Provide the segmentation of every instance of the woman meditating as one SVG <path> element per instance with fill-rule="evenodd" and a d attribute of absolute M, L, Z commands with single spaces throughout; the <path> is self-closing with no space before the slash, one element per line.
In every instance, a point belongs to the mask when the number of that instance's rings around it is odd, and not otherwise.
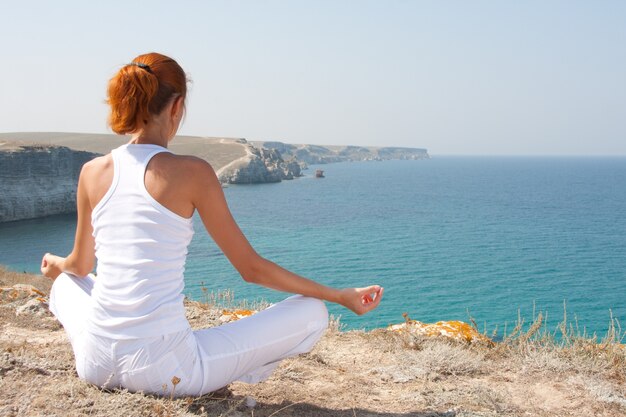
<path fill-rule="evenodd" d="M 206 161 L 192 156 L 175 155 L 166 148 L 178 130 L 185 108 L 187 77 L 176 61 L 156 52 L 139 56 L 119 70 L 108 84 L 109 123 L 114 133 L 131 136 L 128 143 L 85 164 L 80 175 L 77 193 L 77 227 L 74 248 L 66 258 L 45 253 L 41 267 L 43 275 L 54 279 L 50 297 L 50 309 L 64 326 L 73 347 L 79 377 L 102 388 L 122 388 L 159 394 L 172 394 L 174 376 L 180 380 L 175 389 L 175 395 L 201 395 L 225 386 L 233 381 L 258 382 L 268 377 L 281 359 L 310 351 L 327 327 L 328 314 L 323 300 L 340 304 L 360 315 L 378 307 L 384 290 L 377 285 L 360 288 L 334 289 L 297 275 L 259 256 L 251 246 L 233 219 L 214 171 Z M 281 291 L 296 294 L 250 317 L 214 328 L 192 331 L 186 318 L 183 304 L 184 268 L 188 245 L 193 235 L 192 216 L 196 210 L 209 233 L 245 281 Z M 90 276 L 97 259 L 97 274 Z"/>

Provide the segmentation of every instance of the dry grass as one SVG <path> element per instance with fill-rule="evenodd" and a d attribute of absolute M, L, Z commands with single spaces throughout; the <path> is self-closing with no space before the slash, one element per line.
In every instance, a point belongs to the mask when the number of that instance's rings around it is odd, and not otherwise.
<path fill-rule="evenodd" d="M 523 369 L 535 372 L 552 373 L 574 373 L 578 375 L 603 376 L 621 383 L 626 381 L 626 349 L 623 343 L 626 335 L 617 319 L 610 312 L 610 319 L 607 333 L 600 340 L 595 334 L 590 336 L 585 331 L 581 331 L 576 320 L 569 322 L 566 304 L 564 304 L 563 320 L 558 324 L 555 330 L 550 330 L 546 324 L 543 313 L 539 313 L 531 324 L 524 330 L 524 319 L 519 317 L 514 329 L 502 342 L 497 344 L 493 354 L 511 358 L 516 361 Z"/>
<path fill-rule="evenodd" d="M 210 291 L 201 283 L 202 298 L 201 302 L 206 305 L 211 307 L 229 310 L 243 310 L 260 311 L 270 306 L 270 303 L 264 300 L 249 300 L 245 299 L 241 300 L 236 300 L 234 292 L 230 289 L 214 291 Z"/>
<path fill-rule="evenodd" d="M 10 287 L 16 284 L 25 284 L 32 285 L 47 294 L 49 293 L 52 285 L 52 281 L 46 277 L 24 273 L 22 273 L 11 271 L 0 265 L 0 287 Z"/>
<path fill-rule="evenodd" d="M 472 344 L 431 337 L 417 337 L 381 329 L 369 332 L 342 330 L 338 319 L 311 353 L 284 361 L 269 380 L 255 385 L 233 383 L 228 388 L 197 398 L 172 399 L 172 392 L 162 397 L 133 393 L 123 390 L 103 391 L 78 379 L 75 372 L 72 353 L 63 331 L 49 315 L 21 318 L 14 313 L 25 299 L 0 303 L 3 330 L 0 340 L 0 416 L 58 415 L 89 416 L 342 416 L 546 416 L 622 416 L 626 414 L 626 359 L 623 344 L 624 333 L 615 319 L 604 338 L 587 336 L 567 321 L 567 313 L 557 332 L 549 332 L 541 314 L 526 326 L 520 317 L 517 327 L 500 342 L 493 344 Z M 231 292 L 206 294 L 205 302 L 186 302 L 187 315 L 194 328 L 218 325 L 223 308 L 260 307 L 237 304 Z M 35 277 L 0 270 L 0 281 L 3 286 L 26 282 L 42 282 Z"/>

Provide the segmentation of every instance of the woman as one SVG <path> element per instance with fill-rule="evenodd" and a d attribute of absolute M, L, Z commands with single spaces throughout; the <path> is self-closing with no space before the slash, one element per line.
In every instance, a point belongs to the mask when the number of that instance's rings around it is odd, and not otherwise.
<path fill-rule="evenodd" d="M 155 52 L 139 56 L 119 70 L 108 84 L 109 123 L 115 133 L 132 137 L 127 144 L 85 164 L 80 175 L 77 193 L 77 227 L 74 248 L 66 258 L 44 254 L 41 269 L 45 276 L 55 279 L 50 296 L 50 308 L 65 328 L 73 347 L 79 377 L 104 388 L 121 387 L 131 390 L 171 395 L 175 387 L 175 395 L 200 395 L 220 388 L 236 380 L 254 383 L 267 378 L 281 359 L 311 350 L 327 326 L 328 316 L 323 300 L 338 303 L 360 315 L 377 307 L 384 292 L 380 286 L 338 289 L 328 287 L 290 272 L 258 255 L 246 239 L 232 217 L 213 169 L 206 161 L 195 157 L 174 155 L 166 149 L 178 129 L 185 109 L 187 78 L 181 67 L 172 59 Z M 192 331 L 185 317 L 182 294 L 184 263 L 193 231 L 191 218 L 197 210 L 206 229 L 245 281 L 282 291 L 298 294 L 248 318 L 214 328 Z M 90 275 L 97 257 L 97 276 Z"/>

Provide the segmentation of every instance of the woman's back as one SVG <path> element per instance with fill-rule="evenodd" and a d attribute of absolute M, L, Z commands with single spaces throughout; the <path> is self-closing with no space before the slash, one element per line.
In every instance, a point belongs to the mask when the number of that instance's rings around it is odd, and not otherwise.
<path fill-rule="evenodd" d="M 139 56 L 119 70 L 109 83 L 108 102 L 111 107 L 109 122 L 113 131 L 121 135 L 132 134 L 129 143 L 84 165 L 79 178 L 77 194 L 77 230 L 73 251 L 65 258 L 47 253 L 42 260 L 42 272 L 55 280 L 50 294 L 50 308 L 64 326 L 74 349 L 78 376 L 101 387 L 123 387 L 133 391 L 141 391 L 182 395 L 199 395 L 222 387 L 235 380 L 253 383 L 267 378 L 281 359 L 309 351 L 321 336 L 328 324 L 328 313 L 322 300 L 337 302 L 362 315 L 379 304 L 383 291 L 380 286 L 338 289 L 326 286 L 293 273 L 258 255 L 241 231 L 233 218 L 214 170 L 207 162 L 196 157 L 172 155 L 166 148 L 177 132 L 184 112 L 187 80 L 184 72 L 174 60 L 161 54 L 152 53 Z M 298 294 L 242 320 L 217 327 L 192 331 L 185 317 L 183 302 L 183 276 L 187 247 L 193 235 L 191 217 L 196 211 L 205 228 L 244 280 L 278 290 Z M 97 257 L 97 278 L 90 275 Z"/>
<path fill-rule="evenodd" d="M 108 190 L 92 211 L 92 223 L 96 254 L 98 260 L 97 275 L 92 295 L 94 302 L 89 329 L 95 334 L 108 337 L 151 337 L 162 333 L 163 328 L 179 331 L 187 328 L 182 301 L 183 274 L 187 248 L 193 234 L 191 219 L 180 216 L 164 206 L 151 195 L 144 184 L 147 165 L 155 155 L 170 151 L 157 145 L 126 144 L 112 152 L 114 174 Z M 167 183 L 160 188 L 167 189 Z"/>

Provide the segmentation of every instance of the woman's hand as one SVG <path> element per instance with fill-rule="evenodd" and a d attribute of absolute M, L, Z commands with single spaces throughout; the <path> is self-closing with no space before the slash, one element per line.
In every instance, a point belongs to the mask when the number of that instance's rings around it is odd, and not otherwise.
<path fill-rule="evenodd" d="M 59 274 L 63 272 L 63 265 L 65 258 L 61 257 L 48 253 L 46 253 L 43 257 L 41 265 L 41 271 L 43 275 L 54 280 L 58 277 Z"/>
<path fill-rule="evenodd" d="M 293 273 L 258 255 L 236 223 L 228 206 L 220 183 L 213 169 L 206 161 L 193 157 L 183 157 L 185 177 L 180 189 L 187 193 L 187 199 L 192 201 L 210 235 L 245 281 L 277 290 L 306 296 L 337 303 L 344 306 L 360 316 L 378 307 L 383 293 L 383 288 L 378 285 L 374 285 L 364 288 L 352 288 L 338 289 L 329 287 Z"/>
<path fill-rule="evenodd" d="M 340 290 L 338 303 L 351 310 L 358 315 L 362 315 L 376 308 L 379 304 L 383 295 L 384 289 L 378 285 L 375 285 L 363 288 L 347 288 Z"/>

